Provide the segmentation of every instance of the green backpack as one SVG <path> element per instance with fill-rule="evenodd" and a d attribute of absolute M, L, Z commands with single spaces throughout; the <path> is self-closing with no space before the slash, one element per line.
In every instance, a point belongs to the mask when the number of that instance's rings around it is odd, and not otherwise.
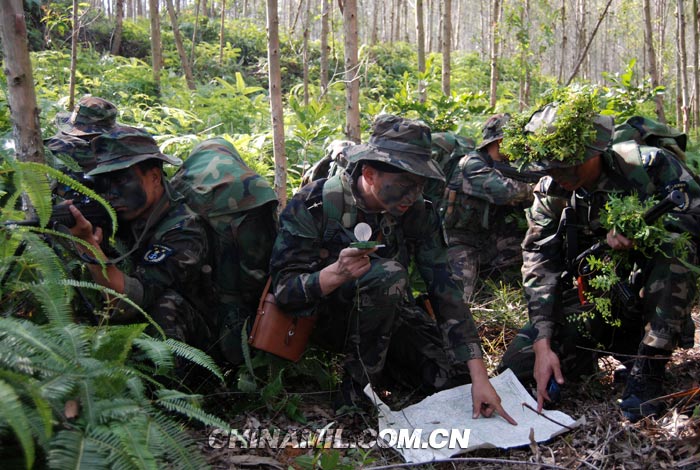
<path fill-rule="evenodd" d="M 171 180 L 172 187 L 185 196 L 188 206 L 205 220 L 210 229 L 210 245 L 212 253 L 211 279 L 215 293 L 216 318 L 212 319 L 220 335 L 219 350 L 225 359 L 234 364 L 242 361 L 241 344 L 241 332 L 245 320 L 253 315 L 268 276 L 269 259 L 277 228 L 277 197 L 267 180 L 247 166 L 233 145 L 222 138 L 212 138 L 197 145 Z"/>
<path fill-rule="evenodd" d="M 432 134 L 432 157 L 438 164 L 445 175 L 446 182 L 449 183 L 461 158 L 475 149 L 476 145 L 473 139 L 467 138 L 452 132 L 441 132 Z M 439 182 L 434 180 L 429 180 L 426 184 L 424 191 L 424 196 L 432 202 L 437 204 L 444 196 L 445 184 Z"/>
<path fill-rule="evenodd" d="M 680 131 L 667 125 L 646 117 L 638 116 L 633 116 L 623 123 L 616 126 L 613 136 L 613 144 L 617 144 L 626 141 L 633 140 L 640 144 L 661 148 L 669 151 L 673 153 L 682 161 L 686 161 L 686 157 L 685 153 L 687 142 L 687 135 Z"/>

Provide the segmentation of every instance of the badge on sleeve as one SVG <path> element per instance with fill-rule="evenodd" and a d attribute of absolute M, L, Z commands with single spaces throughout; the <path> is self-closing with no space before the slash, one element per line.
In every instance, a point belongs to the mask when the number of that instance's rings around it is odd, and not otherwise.
<path fill-rule="evenodd" d="M 153 264 L 157 264 L 162 262 L 175 251 L 171 248 L 163 245 L 155 244 L 150 247 L 150 248 L 144 255 L 143 259 L 146 263 Z"/>

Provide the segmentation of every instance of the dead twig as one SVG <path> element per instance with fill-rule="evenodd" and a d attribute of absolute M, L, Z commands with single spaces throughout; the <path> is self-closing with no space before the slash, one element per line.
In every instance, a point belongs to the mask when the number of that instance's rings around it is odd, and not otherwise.
<path fill-rule="evenodd" d="M 571 431 L 575 430 L 571 427 L 557 421 L 547 416 L 543 413 L 538 411 L 527 403 L 523 402 L 522 406 L 529 409 L 539 415 L 550 421 Z"/>

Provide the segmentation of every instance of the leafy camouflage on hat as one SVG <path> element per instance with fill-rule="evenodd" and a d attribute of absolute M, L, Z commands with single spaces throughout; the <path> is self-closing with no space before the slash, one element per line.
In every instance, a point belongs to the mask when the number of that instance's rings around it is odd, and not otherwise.
<path fill-rule="evenodd" d="M 608 150 L 611 144 L 614 127 L 613 117 L 598 114 L 590 108 L 583 110 L 578 110 L 572 106 L 565 106 L 554 104 L 548 104 L 533 114 L 528 122 L 524 127 L 524 133 L 529 143 L 521 161 L 526 163 L 526 170 L 544 170 L 578 165 L 599 154 Z"/>
<path fill-rule="evenodd" d="M 85 96 L 78 101 L 72 114 L 60 113 L 57 117 L 57 123 L 61 132 L 75 136 L 87 136 L 101 134 L 110 130 L 117 126 L 116 119 L 118 111 L 114 104 L 101 98 L 89 96 Z"/>
<path fill-rule="evenodd" d="M 507 112 L 502 114 L 496 114 L 490 117 L 486 122 L 482 130 L 482 135 L 483 139 L 477 148 L 477 150 L 484 148 L 491 143 L 503 138 L 503 126 L 509 121 L 511 117 Z"/>
<path fill-rule="evenodd" d="M 173 165 L 180 165 L 182 160 L 161 153 L 157 144 L 151 135 L 144 130 L 132 127 L 122 126 L 108 133 L 103 134 L 95 138 L 92 142 L 92 149 L 96 158 L 96 167 L 87 174 L 91 176 L 116 171 L 128 168 L 139 162 L 151 159 L 157 159 Z"/>
<path fill-rule="evenodd" d="M 344 149 L 345 156 L 350 164 L 362 161 L 376 161 L 385 163 L 407 172 L 430 179 L 435 179 L 444 182 L 445 177 L 438 165 L 431 157 L 431 132 L 429 127 L 421 121 L 405 119 L 394 115 L 379 115 L 373 125 L 373 131 L 368 143 L 348 147 Z"/>

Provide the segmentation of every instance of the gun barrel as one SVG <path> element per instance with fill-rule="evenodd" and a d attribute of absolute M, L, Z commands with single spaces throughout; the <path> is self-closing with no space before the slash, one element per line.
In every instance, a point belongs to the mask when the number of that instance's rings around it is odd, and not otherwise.
<path fill-rule="evenodd" d="M 653 224 L 655 222 L 662 216 L 677 207 L 681 207 L 684 203 L 685 199 L 682 192 L 676 189 L 672 191 L 661 201 L 645 212 L 643 219 L 647 225 Z"/>

